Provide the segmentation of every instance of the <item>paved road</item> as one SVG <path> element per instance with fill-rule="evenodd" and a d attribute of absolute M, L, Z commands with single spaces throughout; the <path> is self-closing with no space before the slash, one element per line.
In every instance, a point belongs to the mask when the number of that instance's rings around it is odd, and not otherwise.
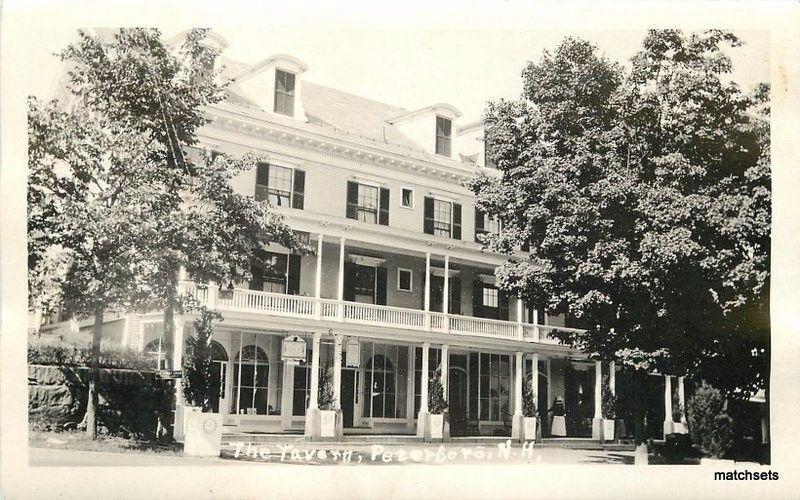
<path fill-rule="evenodd" d="M 287 443 L 281 446 L 276 444 L 258 445 L 251 448 L 241 447 L 237 458 L 235 447 L 226 447 L 221 458 L 185 457 L 134 452 L 130 453 L 96 452 L 38 448 L 30 448 L 30 466 L 142 466 L 165 465 L 236 465 L 260 463 L 266 464 L 325 465 L 403 465 L 424 463 L 457 465 L 478 464 L 593 464 L 633 464 L 633 453 L 566 449 L 560 448 L 540 448 L 524 449 L 517 447 L 506 449 L 495 445 L 479 446 L 409 444 L 405 445 L 319 445 L 300 443 Z"/>

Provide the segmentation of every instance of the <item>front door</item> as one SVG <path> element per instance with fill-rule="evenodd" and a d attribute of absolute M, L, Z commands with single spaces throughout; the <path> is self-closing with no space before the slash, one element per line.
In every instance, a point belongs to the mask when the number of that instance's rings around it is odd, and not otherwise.
<path fill-rule="evenodd" d="M 448 378 L 448 398 L 451 436 L 457 437 L 466 435 L 467 429 L 467 371 L 460 367 L 450 367 Z"/>
<path fill-rule="evenodd" d="M 353 428 L 353 423 L 355 400 L 357 370 L 344 369 L 342 370 L 341 405 L 344 428 Z"/>

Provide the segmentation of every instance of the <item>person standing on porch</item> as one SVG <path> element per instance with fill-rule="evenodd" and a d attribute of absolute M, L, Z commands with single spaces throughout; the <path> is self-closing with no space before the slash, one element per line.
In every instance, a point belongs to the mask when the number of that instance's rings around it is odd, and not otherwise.
<path fill-rule="evenodd" d="M 565 410 L 563 397 L 559 396 L 555 398 L 554 403 L 548 411 L 548 413 L 552 413 L 551 424 L 551 436 L 558 437 L 566 437 Z"/>

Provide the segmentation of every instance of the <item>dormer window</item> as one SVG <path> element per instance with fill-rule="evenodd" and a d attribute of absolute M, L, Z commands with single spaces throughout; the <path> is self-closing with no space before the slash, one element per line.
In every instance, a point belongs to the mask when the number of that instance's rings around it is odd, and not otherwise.
<path fill-rule="evenodd" d="M 275 78 L 274 112 L 290 116 L 294 116 L 295 81 L 295 74 L 276 68 Z"/>
<path fill-rule="evenodd" d="M 452 120 L 441 116 L 436 116 L 436 143 L 435 150 L 436 154 L 448 157 L 452 156 L 451 155 L 452 129 Z"/>

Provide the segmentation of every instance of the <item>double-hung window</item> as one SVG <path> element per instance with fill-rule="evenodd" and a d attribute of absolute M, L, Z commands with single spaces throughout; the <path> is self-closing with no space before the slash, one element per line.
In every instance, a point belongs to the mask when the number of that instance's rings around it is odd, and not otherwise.
<path fill-rule="evenodd" d="M 269 202 L 276 206 L 290 206 L 292 189 L 292 182 L 293 176 L 292 169 L 278 166 L 272 165 L 269 173 L 268 196 Z"/>
<path fill-rule="evenodd" d="M 363 184 L 358 184 L 358 204 L 357 208 L 358 212 L 358 220 L 364 222 L 377 223 L 378 215 L 379 191 L 377 187 Z"/>
<path fill-rule="evenodd" d="M 452 126 L 452 120 L 437 115 L 436 120 L 436 147 L 435 151 L 437 155 L 451 157 Z"/>
<path fill-rule="evenodd" d="M 255 199 L 260 200 L 268 200 L 272 205 L 300 209 L 304 209 L 305 187 L 305 174 L 303 170 L 264 163 L 257 163 L 255 190 Z"/>
<path fill-rule="evenodd" d="M 277 69 L 275 75 L 275 98 L 274 112 L 289 116 L 293 116 L 295 91 L 295 75 L 289 72 Z"/>
<path fill-rule="evenodd" d="M 461 240 L 461 205 L 457 203 L 436 197 L 424 197 L 424 210 L 423 229 L 424 233 L 439 236 Z"/>
<path fill-rule="evenodd" d="M 433 219 L 434 227 L 434 235 L 447 237 L 451 237 L 452 227 L 452 203 L 446 201 L 435 199 L 434 202 L 434 215 Z"/>
<path fill-rule="evenodd" d="M 346 209 L 346 217 L 352 219 L 373 224 L 385 225 L 389 225 L 389 189 L 372 184 L 353 181 L 348 181 L 347 186 Z"/>

